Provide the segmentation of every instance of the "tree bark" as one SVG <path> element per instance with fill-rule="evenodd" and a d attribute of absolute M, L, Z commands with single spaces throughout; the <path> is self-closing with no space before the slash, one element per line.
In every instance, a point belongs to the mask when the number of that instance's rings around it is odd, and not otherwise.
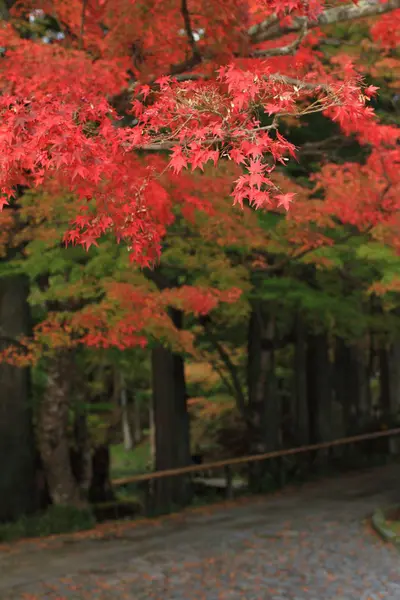
<path fill-rule="evenodd" d="M 149 402 L 149 427 L 150 449 L 150 469 L 155 471 L 156 457 L 155 429 L 154 406 L 154 398 L 153 402 Z"/>
<path fill-rule="evenodd" d="M 362 400 L 361 396 L 363 392 L 362 386 L 361 375 L 360 352 L 358 347 L 350 344 L 343 339 L 337 338 L 335 350 L 335 375 L 334 388 L 336 404 L 342 407 L 342 430 L 341 435 L 353 435 L 357 433 L 357 428 L 360 424 L 360 408 L 362 404 Z"/>
<path fill-rule="evenodd" d="M 129 418 L 128 407 L 127 391 L 124 378 L 121 373 L 120 378 L 120 395 L 121 415 L 121 419 L 122 433 L 124 449 L 127 451 L 131 450 L 133 447 L 133 441 L 131 427 Z"/>
<path fill-rule="evenodd" d="M 399 417 L 400 407 L 400 340 L 396 340 L 391 346 L 389 352 L 390 387 L 391 407 L 391 411 L 394 416 Z"/>
<path fill-rule="evenodd" d="M 89 500 L 93 503 L 99 503 L 110 502 L 115 499 L 110 479 L 110 452 L 108 444 L 106 443 L 98 446 L 94 449 L 92 457 L 92 478 L 89 490 Z"/>
<path fill-rule="evenodd" d="M 319 334 L 309 334 L 307 341 L 307 382 L 309 413 L 309 423 L 310 439 L 311 443 L 315 443 L 332 440 L 332 377 L 330 360 L 329 355 L 329 345 L 326 333 Z"/>
<path fill-rule="evenodd" d="M 378 350 L 379 362 L 379 403 L 381 415 L 387 419 L 391 417 L 391 399 L 390 378 L 389 351 L 388 347 L 383 347 Z"/>
<path fill-rule="evenodd" d="M 249 429 L 249 450 L 251 454 L 264 453 L 278 449 L 280 445 L 281 407 L 277 391 L 277 383 L 275 373 L 275 353 L 274 349 L 275 327 L 274 319 L 269 315 L 265 315 L 259 305 L 255 305 L 249 318 L 247 370 Z M 250 464 L 249 479 L 249 488 L 255 492 L 262 491 L 266 474 L 277 475 L 276 465 L 269 461 Z"/>
<path fill-rule="evenodd" d="M 141 405 L 137 397 L 134 397 L 133 408 L 133 441 L 135 445 L 140 444 L 143 438 L 142 428 L 141 411 Z"/>
<path fill-rule="evenodd" d="M 158 344 L 152 351 L 153 406 L 155 430 L 155 470 L 163 470 L 191 465 L 189 416 L 188 412 L 183 357 Z M 190 487 L 187 481 L 187 477 L 172 477 L 157 480 L 155 488 L 156 509 L 160 512 L 168 511 L 174 506 L 186 506 L 190 500 Z M 182 321 L 182 314 L 175 310 L 170 312 L 176 326 L 181 327 Z"/>
<path fill-rule="evenodd" d="M 275 373 L 275 361 L 273 343 L 275 332 L 274 318 L 264 316 L 258 306 L 250 315 L 248 337 L 248 352 L 247 377 L 249 404 L 249 413 L 251 428 L 250 450 L 254 452 L 263 453 L 277 449 L 280 442 L 280 408 L 277 396 L 277 389 Z"/>
<path fill-rule="evenodd" d="M 36 509 L 38 500 L 35 479 L 36 464 L 32 416 L 32 408 L 30 404 L 30 373 L 28 368 L 19 368 L 0 362 L 0 457 L 1 462 L 0 477 L 0 521 L 13 520 Z M 0 349 L 6 349 L 9 340 L 15 340 L 21 335 L 27 335 L 30 331 L 30 317 L 28 301 L 29 283 L 22 275 L 0 279 Z"/>
<path fill-rule="evenodd" d="M 379 349 L 380 392 L 380 407 L 383 415 L 390 419 L 392 419 L 398 416 L 400 404 L 400 342 L 397 341 Z"/>
<path fill-rule="evenodd" d="M 75 411 L 74 420 L 74 448 L 72 453 L 73 457 L 72 462 L 72 469 L 75 480 L 77 481 L 82 493 L 86 498 L 90 487 L 92 478 L 92 457 L 87 418 L 87 411 L 83 408 L 77 407 Z"/>
<path fill-rule="evenodd" d="M 296 319 L 296 338 L 294 356 L 294 408 L 293 412 L 294 416 L 294 434 L 298 445 L 306 445 L 310 443 L 309 430 L 309 416 L 307 390 L 307 354 L 306 331 L 305 326 L 299 314 Z"/>
<path fill-rule="evenodd" d="M 38 424 L 38 435 L 40 452 L 52 502 L 56 505 L 82 507 L 86 503 L 72 469 L 70 454 L 70 447 L 68 435 L 68 427 L 70 403 L 70 382 L 71 358 L 70 353 L 62 349 L 52 356 L 49 361 L 47 375 L 47 386 L 40 405 Z"/>

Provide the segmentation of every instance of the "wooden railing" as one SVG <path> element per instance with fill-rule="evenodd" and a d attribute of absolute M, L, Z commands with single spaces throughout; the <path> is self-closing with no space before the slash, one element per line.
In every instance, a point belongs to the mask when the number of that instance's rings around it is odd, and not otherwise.
<path fill-rule="evenodd" d="M 162 478 L 192 474 L 220 469 L 224 469 L 226 481 L 226 494 L 229 499 L 233 494 L 233 488 L 232 467 L 246 464 L 250 465 L 257 462 L 273 459 L 279 459 L 290 456 L 323 450 L 330 450 L 336 447 L 355 444 L 365 441 L 391 437 L 400 435 L 400 427 L 395 429 L 385 430 L 349 437 L 338 439 L 333 441 L 325 442 L 260 454 L 234 458 L 178 468 L 152 472 L 116 479 L 112 481 L 112 485 L 115 487 L 142 482 L 150 482 Z"/>

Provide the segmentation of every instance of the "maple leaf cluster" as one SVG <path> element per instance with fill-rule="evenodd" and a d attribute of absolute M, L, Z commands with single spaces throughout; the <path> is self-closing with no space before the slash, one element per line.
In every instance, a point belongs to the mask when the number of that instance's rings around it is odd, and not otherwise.
<path fill-rule="evenodd" d="M 80 310 L 50 312 L 45 319 L 36 326 L 32 337 L 20 337 L 17 344 L 11 345 L 0 353 L 2 361 L 21 366 L 33 364 L 50 349 L 53 353 L 58 348 L 70 348 L 82 344 L 88 347 L 105 348 L 113 347 L 123 350 L 134 347 L 145 347 L 150 339 L 161 340 L 175 349 L 196 355 L 193 332 L 177 329 L 169 317 L 168 311 L 173 307 L 187 314 L 196 316 L 205 315 L 222 303 L 234 304 L 243 292 L 234 287 L 224 291 L 217 289 L 186 286 L 167 289 L 161 292 L 128 283 L 111 283 L 105 284 L 106 295 L 104 299 L 95 304 L 88 304 Z M 71 295 L 72 291 L 70 286 L 67 293 Z"/>

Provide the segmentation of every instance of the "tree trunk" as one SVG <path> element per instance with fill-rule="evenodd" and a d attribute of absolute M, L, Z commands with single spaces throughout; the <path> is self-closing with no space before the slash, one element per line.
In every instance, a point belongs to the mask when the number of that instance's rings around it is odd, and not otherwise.
<path fill-rule="evenodd" d="M 394 421 L 394 426 L 398 426 L 400 422 L 400 340 L 396 340 L 391 346 L 389 355 L 390 375 L 390 386 L 391 408 Z M 398 436 L 389 439 L 389 446 L 391 454 L 398 455 L 400 452 L 400 440 Z"/>
<path fill-rule="evenodd" d="M 280 444 L 281 408 L 277 392 L 277 383 L 275 373 L 275 359 L 273 346 L 275 333 L 275 325 L 273 317 L 263 315 L 260 308 L 256 307 L 250 315 L 248 335 L 248 353 L 247 372 L 249 423 L 249 450 L 251 454 L 264 453 L 278 449 Z M 249 488 L 255 492 L 262 491 L 265 478 L 268 473 L 277 477 L 276 465 L 269 461 L 255 463 L 250 466 L 249 479 Z"/>
<path fill-rule="evenodd" d="M 158 345 L 152 351 L 153 404 L 155 431 L 155 452 L 156 456 L 155 465 L 156 471 L 183 467 L 191 464 L 189 417 L 187 409 L 187 401 L 183 358 L 162 346 Z M 178 476 L 156 480 L 156 505 L 157 511 L 168 511 L 174 506 L 186 506 L 190 500 L 190 488 L 187 481 L 187 477 L 179 477 Z M 176 326 L 180 327 L 182 320 L 181 313 L 175 310 L 170 312 Z"/>
<path fill-rule="evenodd" d="M 400 342 L 397 341 L 380 349 L 379 354 L 380 386 L 380 407 L 383 413 L 387 418 L 392 419 L 398 416 L 400 405 Z"/>
<path fill-rule="evenodd" d="M 390 381 L 389 383 L 390 387 L 391 409 L 391 413 L 397 418 L 399 417 L 400 407 L 400 340 L 396 340 L 391 346 L 389 352 L 389 361 Z"/>
<path fill-rule="evenodd" d="M 390 419 L 392 411 L 392 405 L 390 379 L 390 366 L 389 347 L 383 347 L 378 350 L 379 362 L 379 404 L 381 416 L 385 419 Z"/>
<path fill-rule="evenodd" d="M 121 373 L 120 378 L 120 393 L 121 415 L 121 421 L 123 441 L 124 448 L 127 452 L 133 448 L 133 442 L 130 422 L 129 419 L 128 407 L 127 392 L 124 378 Z"/>
<path fill-rule="evenodd" d="M 83 408 L 77 406 L 74 418 L 74 448 L 72 454 L 72 469 L 74 477 L 83 493 L 84 497 L 87 497 L 92 478 L 92 457 L 87 418 L 87 411 Z"/>
<path fill-rule="evenodd" d="M 156 458 L 155 428 L 154 405 L 153 407 L 154 401 L 149 403 L 149 427 L 150 449 L 150 463 L 151 461 L 150 468 L 151 470 L 155 470 Z"/>
<path fill-rule="evenodd" d="M 294 434 L 298 445 L 306 445 L 310 443 L 309 434 L 309 416 L 307 392 L 307 355 L 306 332 L 305 326 L 300 315 L 298 315 L 296 325 L 296 338 L 294 358 L 294 408 L 293 412 L 294 418 Z"/>
<path fill-rule="evenodd" d="M 133 403 L 133 441 L 136 446 L 141 443 L 143 435 L 142 434 L 141 410 L 141 404 L 136 396 Z"/>
<path fill-rule="evenodd" d="M 334 387 L 336 404 L 342 407 L 342 430 L 340 435 L 353 435 L 357 433 L 357 429 L 360 424 L 360 408 L 362 404 L 362 400 L 361 396 L 363 392 L 361 377 L 361 363 L 360 350 L 356 345 L 351 345 L 342 339 L 337 338 L 335 352 L 335 376 Z"/>
<path fill-rule="evenodd" d="M 73 474 L 70 456 L 70 448 L 68 436 L 68 428 L 70 401 L 70 381 L 71 357 L 69 351 L 61 350 L 50 358 L 47 373 L 47 386 L 40 405 L 38 424 L 38 435 L 40 452 L 52 502 L 56 505 L 81 507 L 85 505 L 85 500 L 82 495 L 78 483 Z"/>
<path fill-rule="evenodd" d="M 273 318 L 264 318 L 260 311 L 253 310 L 250 316 L 248 336 L 248 355 L 247 374 L 249 406 L 249 413 L 251 425 L 250 451 L 258 453 L 263 453 L 277 449 L 280 441 L 280 408 L 277 396 L 277 389 L 275 373 L 274 354 L 273 344 L 275 332 L 274 322 Z"/>
<path fill-rule="evenodd" d="M 309 411 L 309 421 L 310 439 L 311 443 L 315 443 L 332 440 L 332 389 L 331 366 L 329 356 L 329 345 L 327 335 L 323 333 L 321 334 L 309 334 L 307 341 L 307 383 Z"/>
<path fill-rule="evenodd" d="M 394 427 L 398 425 L 399 421 L 400 391 L 400 342 L 396 340 L 395 342 L 381 349 L 379 353 L 380 375 L 380 407 L 384 418 L 388 427 Z M 391 453 L 398 454 L 399 442 L 398 438 L 388 439 L 388 448 Z"/>
<path fill-rule="evenodd" d="M 370 341 L 367 339 L 357 345 L 357 368 L 359 375 L 359 394 L 358 398 L 359 402 L 357 409 L 357 422 L 359 431 L 363 429 L 370 419 L 372 403 L 371 384 L 371 374 L 369 360 L 370 349 L 369 345 Z"/>
<path fill-rule="evenodd" d="M 19 368 L 0 362 L 0 455 L 1 459 L 0 482 L 0 521 L 13 520 L 36 509 L 38 500 L 35 479 L 35 453 L 32 414 L 30 403 L 30 374 L 28 368 Z M 0 349 L 5 349 L 11 340 L 30 333 L 30 317 L 27 299 L 29 292 L 29 282 L 22 276 L 0 279 Z"/>
<path fill-rule="evenodd" d="M 92 478 L 89 493 L 89 498 L 91 503 L 99 503 L 110 502 L 115 499 L 110 479 L 110 453 L 108 444 L 103 444 L 96 447 L 93 452 L 92 463 Z"/>

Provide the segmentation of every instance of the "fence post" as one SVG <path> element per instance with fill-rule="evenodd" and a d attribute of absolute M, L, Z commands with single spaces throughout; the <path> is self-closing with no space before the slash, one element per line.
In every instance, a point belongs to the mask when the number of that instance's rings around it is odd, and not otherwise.
<path fill-rule="evenodd" d="M 144 484 L 145 491 L 144 498 L 144 502 L 145 516 L 148 517 L 152 516 L 152 480 L 148 479 L 150 480 L 145 481 Z"/>
<path fill-rule="evenodd" d="M 285 479 L 284 463 L 283 458 L 282 456 L 278 456 L 277 459 L 278 480 L 278 487 L 283 488 L 286 482 Z"/>
<path fill-rule="evenodd" d="M 225 472 L 226 484 L 226 498 L 230 501 L 233 497 L 233 482 L 231 466 L 227 464 L 224 468 Z"/>
<path fill-rule="evenodd" d="M 333 446 L 329 446 L 327 450 L 328 450 L 327 454 L 328 464 L 328 469 L 330 472 L 332 468 L 333 470 L 335 466 L 334 461 L 335 455 L 334 448 Z"/>

